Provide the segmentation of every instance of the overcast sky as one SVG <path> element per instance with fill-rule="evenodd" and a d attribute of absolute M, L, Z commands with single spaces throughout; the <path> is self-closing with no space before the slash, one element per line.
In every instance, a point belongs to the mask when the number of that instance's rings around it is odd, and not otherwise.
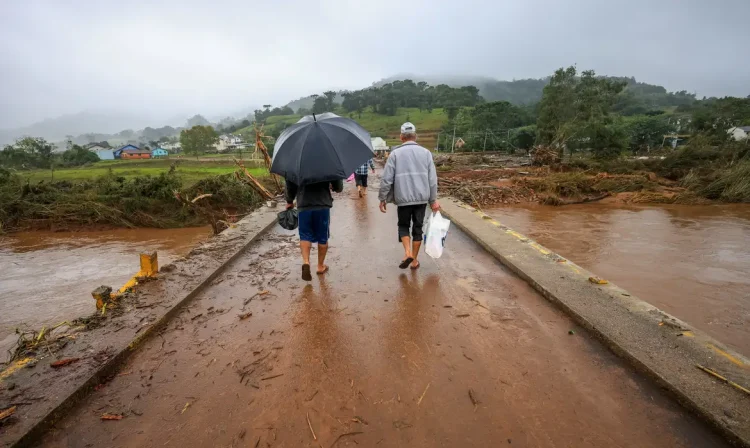
<path fill-rule="evenodd" d="M 548 76 L 558 67 L 575 63 L 581 69 L 594 68 L 598 74 L 635 76 L 639 80 L 709 96 L 750 95 L 750 0 L 490 0 L 486 1 L 400 0 L 230 0 L 226 1 L 162 0 L 145 1 L 101 0 L 0 0 L 0 128 L 13 127 L 60 115 L 88 110 L 118 111 L 162 118 L 197 113 L 215 117 L 263 104 L 281 105 L 294 98 L 329 89 L 357 89 L 396 73 L 481 75 L 504 79 Z"/>

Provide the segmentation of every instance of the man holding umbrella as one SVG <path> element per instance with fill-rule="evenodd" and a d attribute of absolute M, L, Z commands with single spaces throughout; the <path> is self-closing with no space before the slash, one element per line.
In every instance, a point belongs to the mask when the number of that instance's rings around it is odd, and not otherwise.
<path fill-rule="evenodd" d="M 417 269 L 420 265 L 417 259 L 423 237 L 422 230 L 427 203 L 429 203 L 434 213 L 440 209 L 437 200 L 437 175 L 431 152 L 416 143 L 416 128 L 411 122 L 402 124 L 400 137 L 403 144 L 395 148 L 388 158 L 382 175 L 379 195 L 381 212 L 386 213 L 386 202 L 392 202 L 397 205 L 398 225 L 398 237 L 404 248 L 405 255 L 399 266 L 402 270 L 408 268 Z"/>
<path fill-rule="evenodd" d="M 300 121 L 284 130 L 277 140 L 274 150 L 271 172 L 282 176 L 286 179 L 286 192 L 287 210 L 293 208 L 295 199 L 299 210 L 299 223 L 300 245 L 303 259 L 302 278 L 306 281 L 312 281 L 310 255 L 312 244 L 318 243 L 318 255 L 317 274 L 323 274 L 329 270 L 324 261 L 327 253 L 330 221 L 330 212 L 333 202 L 331 191 L 339 192 L 343 191 L 343 180 L 357 168 L 374 156 L 369 133 L 354 121 L 331 113 L 303 117 Z"/>
<path fill-rule="evenodd" d="M 318 244 L 318 255 L 317 274 L 322 275 L 329 269 L 325 262 L 327 252 L 330 222 L 330 210 L 333 204 L 333 198 L 330 191 L 343 192 L 343 180 L 322 182 L 300 186 L 286 179 L 285 197 L 287 204 L 287 209 L 293 208 L 295 199 L 297 200 L 297 207 L 299 211 L 299 227 L 300 245 L 303 259 L 302 274 L 303 281 L 312 281 L 310 263 L 310 255 L 313 242 Z"/>

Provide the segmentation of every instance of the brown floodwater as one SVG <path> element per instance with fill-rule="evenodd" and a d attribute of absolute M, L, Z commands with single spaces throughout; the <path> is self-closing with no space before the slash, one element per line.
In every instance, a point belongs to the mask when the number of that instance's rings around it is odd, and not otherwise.
<path fill-rule="evenodd" d="M 91 313 L 95 309 L 91 291 L 102 284 L 119 288 L 140 269 L 138 253 L 157 250 L 161 266 L 186 253 L 197 243 L 211 235 L 210 227 L 177 229 L 122 229 L 88 232 L 26 232 L 0 237 L 0 361 L 4 360 L 7 346 L 15 340 L 13 334 L 15 328 L 38 328 Z"/>
<path fill-rule="evenodd" d="M 598 204 L 583 204 L 562 207 L 536 206 L 498 208 L 486 211 L 506 225 L 526 235 L 574 262 L 630 291 L 646 301 L 693 325 L 745 355 L 750 355 L 750 205 L 693 206 L 646 206 L 632 207 Z"/>

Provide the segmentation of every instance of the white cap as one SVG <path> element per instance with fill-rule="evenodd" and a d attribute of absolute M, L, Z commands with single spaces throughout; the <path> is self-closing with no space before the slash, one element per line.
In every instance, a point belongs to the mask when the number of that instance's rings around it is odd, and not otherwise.
<path fill-rule="evenodd" d="M 411 122 L 407 122 L 401 125 L 401 134 L 411 134 L 416 133 L 416 128 Z"/>

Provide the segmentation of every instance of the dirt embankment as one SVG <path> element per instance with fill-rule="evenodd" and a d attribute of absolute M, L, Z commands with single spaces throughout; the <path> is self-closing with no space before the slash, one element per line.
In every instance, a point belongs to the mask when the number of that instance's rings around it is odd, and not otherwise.
<path fill-rule="evenodd" d="M 511 156 L 500 154 L 477 155 L 473 154 L 452 154 L 435 156 L 438 172 L 440 194 L 453 196 L 468 203 L 481 206 L 535 202 L 551 205 L 563 205 L 596 201 L 623 203 L 697 203 L 706 201 L 674 182 L 647 171 L 636 171 L 626 174 L 613 174 L 561 164 L 541 167 L 532 166 L 531 159 L 525 156 Z"/>

